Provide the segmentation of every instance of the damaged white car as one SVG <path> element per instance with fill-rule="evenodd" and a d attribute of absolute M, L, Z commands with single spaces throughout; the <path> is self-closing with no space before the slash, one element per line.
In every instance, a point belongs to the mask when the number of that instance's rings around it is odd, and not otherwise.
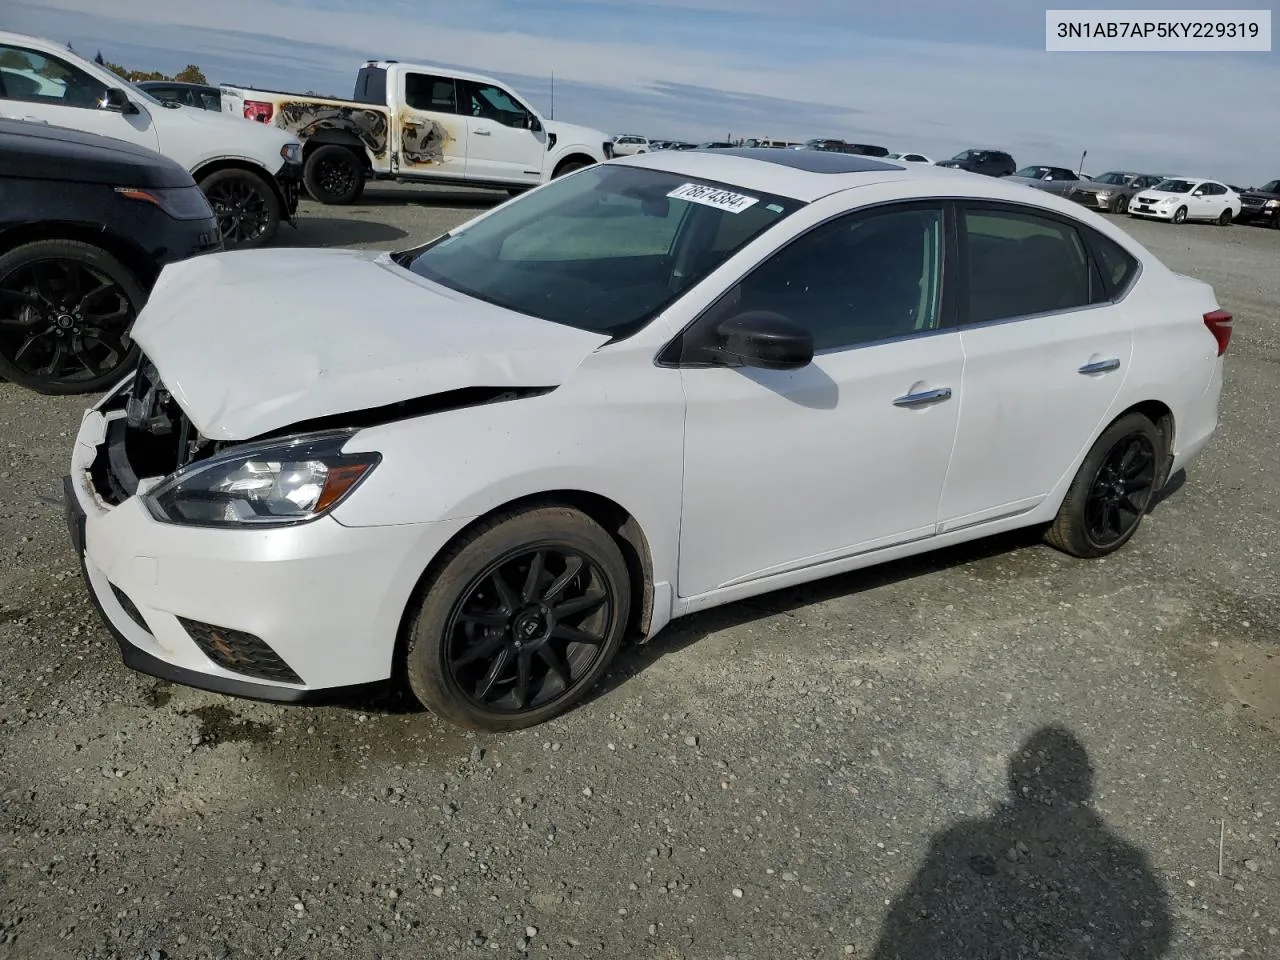
<path fill-rule="evenodd" d="M 165 679 L 229 694 L 288 702 L 403 677 L 426 707 L 457 724 L 484 729 L 527 727 L 565 711 L 597 683 L 625 639 L 648 640 L 674 618 L 755 594 L 1020 527 L 1040 526 L 1051 544 L 1078 557 L 1104 556 L 1127 542 L 1168 479 L 1212 438 L 1231 323 L 1207 285 L 1172 273 L 1122 231 L 1067 200 L 940 168 L 821 151 L 662 151 L 593 166 L 538 188 L 419 248 L 396 254 L 336 250 L 228 252 L 167 267 L 133 330 L 146 358 L 137 373 L 84 414 L 65 487 L 69 525 L 88 587 L 130 666 Z"/>

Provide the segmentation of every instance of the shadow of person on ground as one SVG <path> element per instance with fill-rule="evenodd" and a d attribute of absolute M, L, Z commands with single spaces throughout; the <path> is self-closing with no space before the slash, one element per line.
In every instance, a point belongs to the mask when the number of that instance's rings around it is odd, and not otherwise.
<path fill-rule="evenodd" d="M 1155 960 L 1166 953 L 1172 933 L 1166 894 L 1142 851 L 1111 833 L 1103 819 L 1087 807 L 1094 775 L 1086 750 L 1069 730 L 1048 726 L 1031 735 L 1010 763 L 1010 797 L 988 818 L 959 823 L 934 837 L 922 868 L 889 910 L 873 960 L 1117 960 Z"/>

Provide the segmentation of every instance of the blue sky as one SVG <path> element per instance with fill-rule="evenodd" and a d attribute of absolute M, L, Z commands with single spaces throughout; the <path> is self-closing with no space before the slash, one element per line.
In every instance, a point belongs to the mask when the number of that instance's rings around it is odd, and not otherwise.
<path fill-rule="evenodd" d="M 348 96 L 359 64 L 370 57 L 451 64 L 503 78 L 544 111 L 549 107 L 550 73 L 555 72 L 555 118 L 620 132 L 704 140 L 727 136 L 840 137 L 947 157 L 966 147 L 1008 148 L 1018 162 L 1075 165 L 1087 148 L 1086 172 L 1127 167 L 1213 176 L 1244 186 L 1280 176 L 1280 128 L 1273 122 L 1280 85 L 1280 54 L 1045 53 L 1044 5 L 1008 0 L 905 0 L 858 9 L 846 0 L 224 0 L 35 0 L 7 0 L 0 28 L 42 35 L 131 66 L 173 71 L 195 61 L 212 80 Z"/>

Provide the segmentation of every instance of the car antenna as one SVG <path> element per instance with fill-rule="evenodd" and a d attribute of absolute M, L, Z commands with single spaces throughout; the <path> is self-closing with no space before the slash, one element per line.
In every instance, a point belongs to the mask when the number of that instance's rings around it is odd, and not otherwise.
<path fill-rule="evenodd" d="M 1080 161 L 1080 165 L 1076 173 L 1083 176 L 1083 168 L 1085 160 L 1087 156 L 1087 148 L 1083 153 Z"/>
<path fill-rule="evenodd" d="M 554 120 L 555 85 L 554 78 L 554 71 L 551 71 L 550 81 L 551 85 L 551 98 L 549 119 Z"/>

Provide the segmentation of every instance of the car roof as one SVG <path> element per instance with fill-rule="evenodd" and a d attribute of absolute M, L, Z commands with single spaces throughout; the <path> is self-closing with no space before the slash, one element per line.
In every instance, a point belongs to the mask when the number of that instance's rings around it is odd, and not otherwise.
<path fill-rule="evenodd" d="M 709 150 L 665 151 L 607 161 L 615 165 L 640 166 L 809 202 L 842 190 L 889 181 L 915 181 L 946 193 L 1046 204 L 1041 191 L 1029 191 L 1022 184 L 1005 184 L 1000 179 L 984 177 L 959 169 L 894 162 L 864 155 L 755 148 Z M 946 185 L 962 185 L 960 189 Z"/>
<path fill-rule="evenodd" d="M 410 70 L 476 82 L 507 86 L 491 76 L 464 71 L 438 64 L 399 61 L 395 60 L 371 60 L 363 63 L 362 67 L 374 67 L 384 69 L 388 69 L 392 67 L 400 67 Z"/>

